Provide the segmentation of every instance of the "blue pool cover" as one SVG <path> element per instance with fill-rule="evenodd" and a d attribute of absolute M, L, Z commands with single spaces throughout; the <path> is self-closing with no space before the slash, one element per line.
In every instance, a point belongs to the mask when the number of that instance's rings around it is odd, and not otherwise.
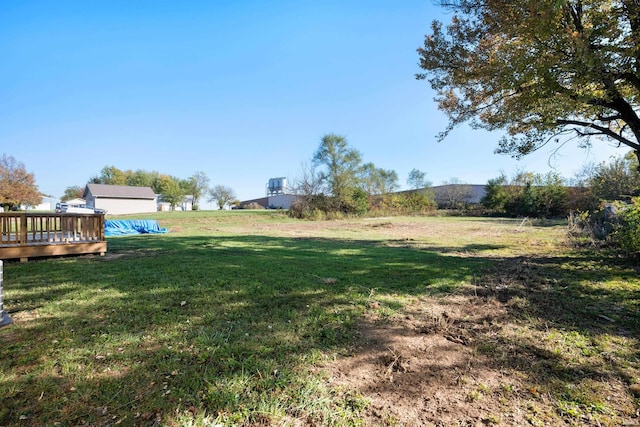
<path fill-rule="evenodd" d="M 165 228 L 160 228 L 157 220 L 105 220 L 104 224 L 105 226 L 105 236 L 116 236 L 138 234 L 151 234 L 166 233 L 169 231 Z"/>

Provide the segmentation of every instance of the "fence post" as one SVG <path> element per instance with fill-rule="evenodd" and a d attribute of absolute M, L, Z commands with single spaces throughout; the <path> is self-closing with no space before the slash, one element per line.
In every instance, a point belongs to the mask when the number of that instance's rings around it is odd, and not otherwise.
<path fill-rule="evenodd" d="M 13 323 L 12 319 L 11 319 L 3 308 L 3 262 L 4 261 L 0 260 L 0 327 L 2 327 Z"/>

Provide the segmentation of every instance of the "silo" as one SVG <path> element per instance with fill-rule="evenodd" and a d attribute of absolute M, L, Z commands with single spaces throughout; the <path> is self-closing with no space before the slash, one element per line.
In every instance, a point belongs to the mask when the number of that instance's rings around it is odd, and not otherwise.
<path fill-rule="evenodd" d="M 286 189 L 287 181 L 285 177 L 278 177 L 274 178 L 270 178 L 268 182 L 267 189 L 267 195 L 273 195 L 284 194 Z"/>

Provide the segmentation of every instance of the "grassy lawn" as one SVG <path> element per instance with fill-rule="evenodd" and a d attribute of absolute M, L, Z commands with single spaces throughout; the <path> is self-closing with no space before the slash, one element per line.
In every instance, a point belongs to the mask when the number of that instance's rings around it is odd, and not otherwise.
<path fill-rule="evenodd" d="M 171 230 L 168 234 L 108 238 L 108 255 L 4 263 L 5 308 L 16 323 L 0 330 L 0 426 L 81 425 L 366 425 L 365 416 L 371 401 L 362 391 L 330 385 L 324 363 L 354 354 L 360 323 L 373 317 L 379 322 L 392 322 L 410 309 L 454 294 L 494 300 L 503 303 L 511 326 L 494 335 L 478 335 L 471 345 L 493 367 L 509 373 L 528 389 L 510 397 L 518 401 L 531 425 L 598 423 L 605 426 L 633 418 L 638 403 L 636 387 L 640 384 L 640 280 L 634 267 L 613 257 L 598 257 L 566 247 L 564 223 L 523 223 L 518 220 L 466 218 L 384 218 L 321 222 L 296 222 L 274 211 L 228 212 L 180 212 L 145 215 Z"/>

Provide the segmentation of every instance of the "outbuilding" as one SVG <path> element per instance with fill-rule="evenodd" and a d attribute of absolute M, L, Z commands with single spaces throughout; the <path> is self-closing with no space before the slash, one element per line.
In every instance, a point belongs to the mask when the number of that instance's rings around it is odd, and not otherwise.
<path fill-rule="evenodd" d="M 157 211 L 157 204 L 156 195 L 151 187 L 146 187 L 122 186 L 115 185 L 95 184 L 91 183 L 86 185 L 83 196 L 86 201 L 87 207 L 104 210 L 109 214 L 124 214 L 149 213 Z"/>

